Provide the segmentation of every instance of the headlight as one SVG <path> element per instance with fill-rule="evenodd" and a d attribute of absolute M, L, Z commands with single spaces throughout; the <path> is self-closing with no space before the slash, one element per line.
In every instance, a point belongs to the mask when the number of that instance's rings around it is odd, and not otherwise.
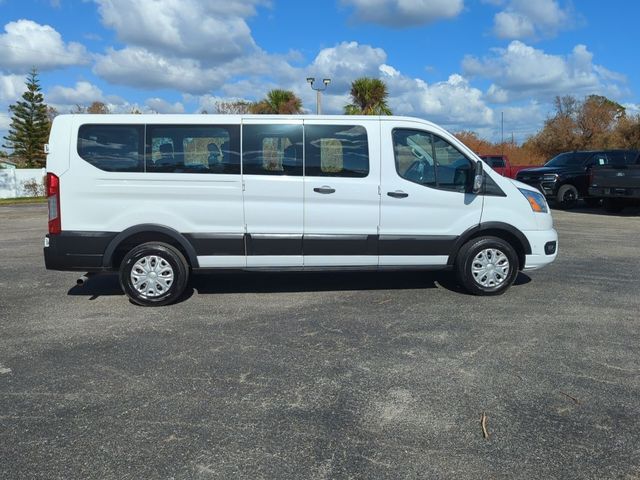
<path fill-rule="evenodd" d="M 554 182 L 558 179 L 558 175 L 556 174 L 544 174 L 542 180 L 544 182 Z"/>
<path fill-rule="evenodd" d="M 528 201 L 531 207 L 534 212 L 544 213 L 548 213 L 548 207 L 545 198 L 542 194 L 526 189 L 518 189 L 525 197 Z"/>

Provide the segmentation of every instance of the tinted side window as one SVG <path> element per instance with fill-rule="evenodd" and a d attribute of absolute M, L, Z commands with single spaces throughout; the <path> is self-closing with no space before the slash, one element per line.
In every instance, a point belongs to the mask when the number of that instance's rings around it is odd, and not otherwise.
<path fill-rule="evenodd" d="M 92 165 L 104 171 L 119 172 L 142 172 L 144 167 L 144 151 L 143 147 L 144 125 L 83 125 L 79 128 L 77 148 L 79 156 Z"/>
<path fill-rule="evenodd" d="M 486 157 L 484 160 L 493 168 L 502 168 L 506 166 L 503 158 L 501 157 Z"/>
<path fill-rule="evenodd" d="M 444 139 L 435 136 L 433 141 L 436 163 L 436 177 L 437 185 L 439 189 L 465 192 L 470 184 L 472 167 L 472 162 L 458 150 Z"/>
<path fill-rule="evenodd" d="M 422 131 L 405 129 L 394 129 L 393 134 L 394 153 L 397 173 L 404 179 L 423 185 L 445 190 L 449 190 L 463 192 L 467 191 L 471 180 L 473 163 L 453 146 L 445 140 L 430 133 Z"/>
<path fill-rule="evenodd" d="M 239 125 L 147 125 L 147 154 L 146 169 L 150 172 L 191 173 L 240 174 L 239 135 Z"/>
<path fill-rule="evenodd" d="M 591 165 L 595 165 L 599 166 L 604 165 L 611 163 L 606 154 L 602 153 L 595 153 L 589 160 L 588 164 Z"/>
<path fill-rule="evenodd" d="M 305 130 L 305 176 L 355 177 L 366 177 L 369 172 L 369 162 L 368 141 L 366 129 L 361 126 L 315 125 L 306 125 Z"/>
<path fill-rule="evenodd" d="M 259 175 L 289 175 L 302 176 L 303 172 L 303 125 L 243 125 L 243 173 Z"/>
<path fill-rule="evenodd" d="M 393 138 L 394 154 L 396 169 L 400 177 L 412 182 L 427 186 L 436 186 L 434 152 L 433 153 L 432 135 L 428 132 L 406 129 L 394 129 L 392 134 Z"/>

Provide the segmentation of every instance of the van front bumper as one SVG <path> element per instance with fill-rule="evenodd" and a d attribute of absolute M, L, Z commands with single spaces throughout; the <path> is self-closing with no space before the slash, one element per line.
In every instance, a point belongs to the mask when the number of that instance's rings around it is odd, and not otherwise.
<path fill-rule="evenodd" d="M 549 264 L 556 259 L 558 252 L 558 235 L 554 228 L 549 230 L 535 231 L 525 231 L 523 232 L 529 241 L 531 248 L 531 254 L 526 255 L 525 264 L 523 270 L 527 271 L 537 269 Z"/>

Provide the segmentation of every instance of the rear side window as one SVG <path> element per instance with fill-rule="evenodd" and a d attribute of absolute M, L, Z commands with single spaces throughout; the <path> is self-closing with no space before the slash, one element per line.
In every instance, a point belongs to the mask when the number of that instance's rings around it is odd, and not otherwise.
<path fill-rule="evenodd" d="M 146 168 L 148 172 L 232 174 L 240 174 L 239 135 L 239 125 L 178 125 L 174 126 L 166 125 L 147 125 L 147 145 Z"/>
<path fill-rule="evenodd" d="M 243 125 L 243 174 L 264 175 L 282 175 L 303 176 L 303 129 L 302 125 Z"/>
<path fill-rule="evenodd" d="M 144 168 L 144 150 L 143 146 L 144 130 L 144 125 L 92 125 L 88 124 L 80 126 L 78 136 L 77 151 L 81 158 L 101 170 L 113 172 L 141 172 Z"/>
<path fill-rule="evenodd" d="M 353 177 L 366 177 L 369 172 L 369 160 L 368 141 L 366 129 L 361 126 L 324 125 L 306 125 L 305 130 L 305 176 Z"/>

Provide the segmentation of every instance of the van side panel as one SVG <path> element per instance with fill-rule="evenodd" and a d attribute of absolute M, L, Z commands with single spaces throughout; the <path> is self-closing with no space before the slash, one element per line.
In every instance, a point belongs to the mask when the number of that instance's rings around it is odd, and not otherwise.
<path fill-rule="evenodd" d="M 54 172 L 67 171 L 61 178 L 61 215 L 63 235 L 51 236 L 49 253 L 51 268 L 56 268 L 56 251 L 64 252 L 60 269 L 66 264 L 76 270 L 104 268 L 102 261 L 96 260 L 105 254 L 105 244 L 127 229 L 141 225 L 152 224 L 173 230 L 186 237 L 195 246 L 197 255 L 209 256 L 214 247 L 223 243 L 227 252 L 220 252 L 215 255 L 225 255 L 230 251 L 238 255 L 233 261 L 225 259 L 221 262 L 224 266 L 245 267 L 244 242 L 244 225 L 242 201 L 242 183 L 240 174 L 151 172 L 138 171 L 122 172 L 100 170 L 78 154 L 78 130 L 82 124 L 123 123 L 119 116 L 99 116 L 84 115 L 63 117 L 52 134 L 56 139 L 50 161 Z M 140 115 L 126 121 L 127 125 L 161 123 L 164 119 L 160 116 L 153 117 Z M 226 124 L 233 124 L 232 119 L 225 119 Z M 202 125 L 205 120 L 193 122 Z M 66 166 L 60 157 L 67 159 Z M 212 265 L 215 259 L 209 259 Z M 219 238 L 210 235 L 224 236 Z M 65 143 L 66 151 L 62 147 Z"/>

